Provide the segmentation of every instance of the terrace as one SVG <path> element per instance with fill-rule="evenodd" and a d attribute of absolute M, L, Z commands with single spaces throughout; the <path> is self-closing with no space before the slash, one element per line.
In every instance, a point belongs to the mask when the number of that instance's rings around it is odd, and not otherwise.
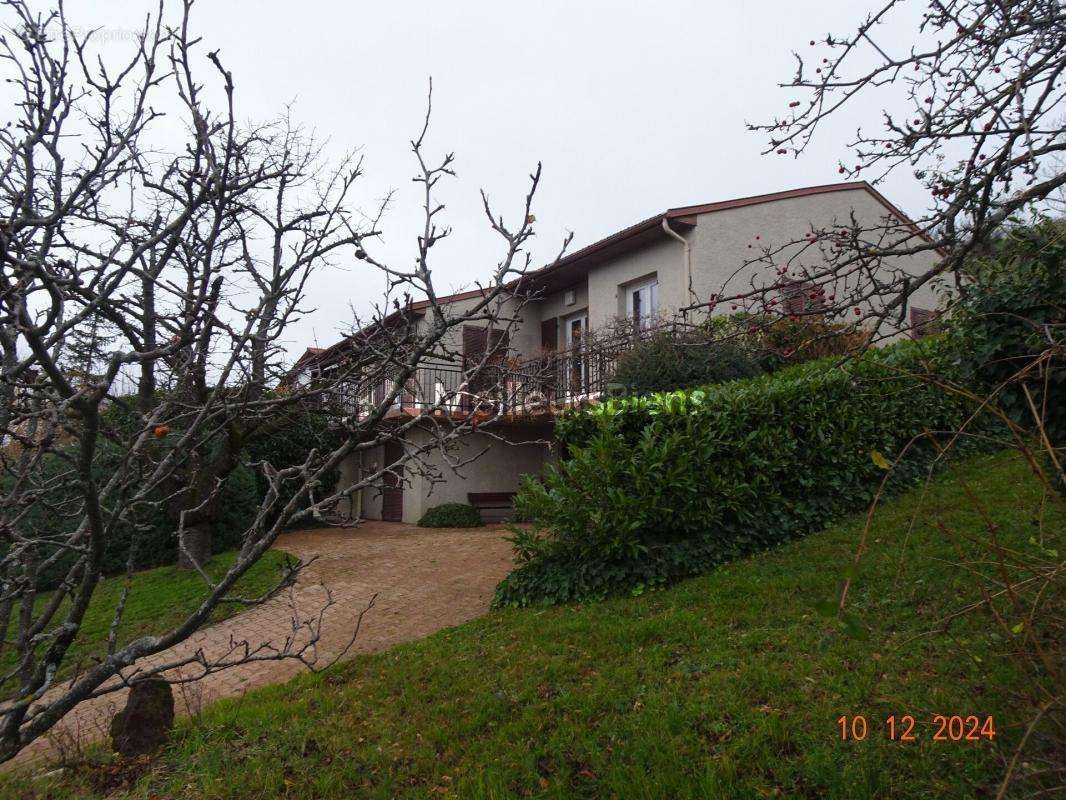
<path fill-rule="evenodd" d="M 459 364 L 444 362 L 420 367 L 407 382 L 388 413 L 390 417 L 411 416 L 431 412 L 445 416 L 523 417 L 555 414 L 566 408 L 598 402 L 609 385 L 618 357 L 632 347 L 633 339 L 610 346 L 582 347 L 548 353 L 532 359 L 503 358 L 475 369 L 465 369 Z M 336 413 L 362 417 L 378 406 L 393 390 L 395 378 L 383 376 L 357 384 L 349 384 L 350 391 L 341 391 L 335 396 Z"/>

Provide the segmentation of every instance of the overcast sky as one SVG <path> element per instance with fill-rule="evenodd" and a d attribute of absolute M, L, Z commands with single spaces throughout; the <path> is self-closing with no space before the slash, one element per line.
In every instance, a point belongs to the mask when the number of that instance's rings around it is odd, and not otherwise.
<path fill-rule="evenodd" d="M 199 1 L 194 10 L 194 29 L 205 38 L 202 53 L 216 49 L 235 76 L 239 116 L 262 122 L 293 101 L 295 118 L 329 140 L 333 153 L 360 147 L 366 159 L 366 177 L 356 198 L 368 210 L 389 189 L 400 190 L 385 225 L 384 253 L 399 264 L 411 264 L 419 211 L 409 144 L 424 111 L 427 78 L 432 74 L 435 90 L 429 153 L 455 152 L 458 177 L 441 191 L 455 236 L 434 252 L 437 289 L 460 289 L 489 274 L 499 251 L 481 213 L 478 190 L 484 188 L 504 216 L 515 217 L 534 164 L 544 162 L 543 183 L 536 206 L 536 263 L 551 259 L 567 230 L 574 231 L 574 249 L 666 208 L 837 181 L 837 160 L 846 156 L 845 142 L 860 122 L 877 127 L 877 106 L 857 107 L 822 132 L 814 147 L 798 159 L 762 154 L 766 138 L 746 130 L 745 121 L 764 121 L 785 110 L 793 95 L 776 85 L 793 74 L 792 49 L 810 54 L 809 39 L 850 31 L 866 8 L 855 1 L 802 2 L 711 0 L 672 3 L 572 0 L 565 2 L 344 2 L 340 0 L 241 2 Z M 307 345 L 333 343 L 350 319 L 349 303 L 364 313 L 381 291 L 381 278 L 357 262 L 319 277 L 309 296 L 315 312 L 292 331 L 288 347 L 294 357 Z M 155 3 L 137 0 L 67 0 L 72 23 L 100 28 L 115 51 Z M 901 173 L 880 187 L 891 200 L 912 214 L 927 207 L 919 182 Z M 891 52 L 909 47 L 909 28 L 884 26 L 874 33 L 880 47 Z M 203 78 L 215 79 L 205 58 Z"/>

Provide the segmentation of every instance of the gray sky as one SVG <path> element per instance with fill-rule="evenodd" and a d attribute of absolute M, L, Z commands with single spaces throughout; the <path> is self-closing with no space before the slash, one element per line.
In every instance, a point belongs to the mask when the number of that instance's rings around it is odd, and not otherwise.
<path fill-rule="evenodd" d="M 336 0 L 229 2 L 201 0 L 194 9 L 195 30 L 204 37 L 203 53 L 216 48 L 236 79 L 239 116 L 260 122 L 277 114 L 286 102 L 295 101 L 294 117 L 329 140 L 334 153 L 361 147 L 368 172 L 356 198 L 368 210 L 390 188 L 400 191 L 386 222 L 383 252 L 398 264 L 410 264 L 420 215 L 409 141 L 417 132 L 424 109 L 427 76 L 434 79 L 434 116 L 428 152 L 455 151 L 458 176 L 441 193 L 455 235 L 434 252 L 437 290 L 460 289 L 489 274 L 500 251 L 482 216 L 478 190 L 484 187 L 500 212 L 513 219 L 521 205 L 528 175 L 538 160 L 544 163 L 543 183 L 535 208 L 538 221 L 534 252 L 537 265 L 553 256 L 566 230 L 573 230 L 575 249 L 665 208 L 836 181 L 838 159 L 846 156 L 845 144 L 859 122 L 877 127 L 878 106 L 858 107 L 823 130 L 814 147 L 799 158 L 760 154 L 766 139 L 745 129 L 745 121 L 764 121 L 785 110 L 793 95 L 775 85 L 793 74 L 792 49 L 811 55 L 809 40 L 850 31 L 866 8 L 857 2 L 707 1 L 664 4 L 598 0 L 559 2 L 343 2 Z M 349 303 L 363 313 L 380 294 L 382 282 L 376 271 L 357 263 L 318 277 L 309 297 L 316 311 L 293 330 L 288 348 L 294 357 L 308 344 L 332 344 L 350 319 Z M 116 49 L 154 3 L 139 0 L 68 0 L 68 14 L 75 24 L 102 28 Z M 900 172 L 880 188 L 908 213 L 921 213 L 927 203 L 920 183 Z M 909 28 L 880 27 L 874 37 L 889 52 L 909 47 Z M 201 76 L 215 80 L 205 58 Z"/>

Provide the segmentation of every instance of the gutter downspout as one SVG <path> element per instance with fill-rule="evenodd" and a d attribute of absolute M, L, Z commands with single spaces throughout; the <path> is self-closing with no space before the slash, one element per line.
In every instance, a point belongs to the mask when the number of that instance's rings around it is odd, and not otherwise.
<path fill-rule="evenodd" d="M 683 266 L 686 284 L 689 298 L 693 298 L 692 280 L 691 248 L 688 239 L 673 230 L 669 225 L 668 217 L 664 215 L 662 222 L 662 230 L 669 236 L 681 242 L 683 249 Z"/>

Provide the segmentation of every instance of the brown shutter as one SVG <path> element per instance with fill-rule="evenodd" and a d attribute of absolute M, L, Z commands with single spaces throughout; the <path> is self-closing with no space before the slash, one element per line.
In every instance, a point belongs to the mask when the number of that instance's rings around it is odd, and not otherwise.
<path fill-rule="evenodd" d="M 558 318 L 554 317 L 541 322 L 541 347 L 545 350 L 556 350 L 558 346 Z"/>
<path fill-rule="evenodd" d="M 491 340 L 491 346 L 493 353 L 490 359 L 490 363 L 502 363 L 506 358 L 509 341 L 508 331 L 494 328 L 490 330 Z"/>
<path fill-rule="evenodd" d="M 809 281 L 792 281 L 781 291 L 782 308 L 783 312 L 792 315 L 797 315 L 812 312 L 820 312 L 825 310 L 824 290 Z"/>
<path fill-rule="evenodd" d="M 910 321 L 910 328 L 909 335 L 915 339 L 940 332 L 940 327 L 938 323 L 937 314 L 933 311 L 926 309 L 912 306 L 909 311 Z"/>
<path fill-rule="evenodd" d="M 385 443 L 383 450 L 383 461 L 386 468 L 392 467 L 392 471 L 384 473 L 381 491 L 382 505 L 381 518 L 385 521 L 401 522 L 403 515 L 403 465 L 391 466 L 401 460 L 404 454 L 402 445 L 394 440 Z"/>
<path fill-rule="evenodd" d="M 488 331 L 486 327 L 465 325 L 462 328 L 462 348 L 465 361 L 477 363 L 482 359 L 488 347 Z"/>

